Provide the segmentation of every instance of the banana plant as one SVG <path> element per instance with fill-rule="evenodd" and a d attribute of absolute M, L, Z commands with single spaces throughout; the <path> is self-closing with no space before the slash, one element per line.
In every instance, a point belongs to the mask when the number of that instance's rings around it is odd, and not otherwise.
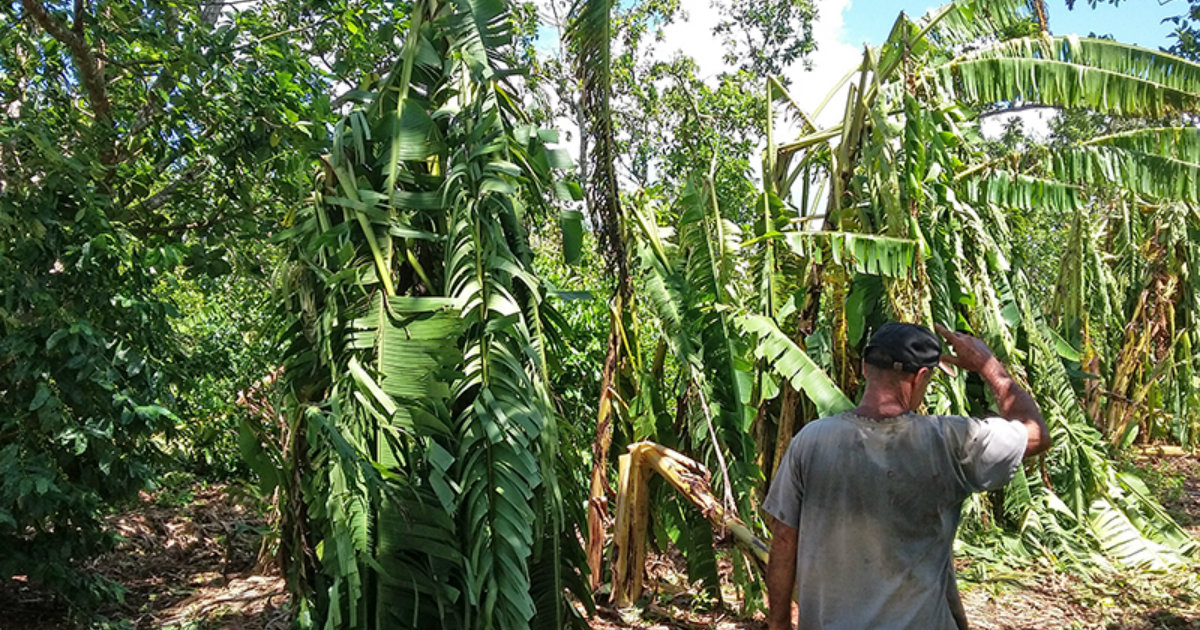
<path fill-rule="evenodd" d="M 845 367 L 854 365 L 864 329 L 885 318 L 949 325 L 979 333 L 1038 395 L 1058 441 L 1044 464 L 1018 477 L 1006 503 L 1011 522 L 1028 525 L 1054 520 L 1061 530 L 1082 531 L 1092 547 L 1131 564 L 1174 563 L 1196 547 L 1127 476 L 1116 473 L 1098 424 L 1114 442 L 1126 439 L 1137 423 L 1129 410 L 1188 406 L 1195 359 L 1179 350 L 1191 346 L 1190 317 L 1175 305 L 1191 303 L 1194 282 L 1186 273 L 1192 252 L 1184 236 L 1193 228 L 1198 186 L 1194 125 L 1162 125 L 1162 119 L 1180 121 L 1200 104 L 1200 66 L 1167 54 L 1106 40 L 1052 36 L 1027 2 L 958 0 L 913 21 L 901 14 L 884 45 L 865 49 L 862 62 L 845 80 L 848 96 L 842 121 L 825 129 L 809 124 L 796 141 L 779 144 L 765 171 L 765 192 L 775 191 L 798 220 L 818 219 L 821 230 L 762 236 L 789 243 L 809 274 L 794 301 L 808 305 L 799 318 L 821 321 L 810 336 L 852 342 L 828 344 L 834 378 L 846 388 Z M 1092 110 L 1121 121 L 1127 130 L 1052 147 L 1033 144 L 997 158 L 986 152 L 980 116 L 1011 103 Z M 1051 207 L 1073 218 L 1062 277 L 1056 297 L 1042 301 L 1049 288 L 1031 285 L 1007 218 L 1012 211 Z M 927 404 L 937 413 L 978 413 L 986 403 L 979 388 L 962 376 L 940 379 Z M 873 252 L 838 258 L 833 252 L 861 239 Z M 1100 391 L 1087 384 L 1098 376 L 1082 370 L 1100 371 L 1109 386 Z M 826 189 L 823 216 L 808 191 Z M 1087 396 L 1110 399 L 1088 414 Z M 885 254 L 884 243 L 913 246 Z M 1083 352 L 1067 340 L 1089 339 Z"/>
<path fill-rule="evenodd" d="M 558 190 L 571 160 L 551 147 L 556 133 L 530 124 L 513 78 L 520 74 L 505 61 L 511 41 L 509 5 L 499 0 L 472 2 L 422 0 L 412 5 L 403 51 L 389 75 L 362 96 L 336 128 L 312 205 L 298 212 L 295 226 L 280 236 L 291 253 L 279 287 L 293 325 L 282 334 L 290 415 L 306 439 L 310 465 L 301 483 L 306 518 L 298 525 L 309 545 L 306 568 L 289 576 L 303 625 L 330 628 L 563 628 L 581 623 L 566 593 L 590 603 L 575 529 L 582 521 L 582 494 L 559 451 L 558 414 L 548 388 L 547 361 L 559 321 L 534 270 L 525 225 L 548 214 L 547 196 Z M 566 240 L 580 237 L 580 225 L 567 216 Z"/>
<path fill-rule="evenodd" d="M 643 338 L 658 338 L 652 354 L 640 361 L 639 394 L 625 403 L 631 443 L 648 439 L 694 457 L 712 472 L 714 490 L 724 513 L 744 516 L 755 531 L 766 532 L 756 508 L 763 477 L 758 461 L 753 431 L 763 400 L 779 396 L 781 382 L 807 395 L 822 413 L 831 413 L 851 407 L 849 400 L 816 362 L 769 318 L 761 316 L 741 228 L 724 217 L 711 175 L 697 174 L 684 183 L 673 203 L 665 204 L 643 191 L 635 195 L 629 214 L 635 226 L 633 255 L 640 264 L 640 297 L 644 302 Z M 653 540 L 661 549 L 673 543 L 687 559 L 689 579 L 702 583 L 718 598 L 713 525 L 673 493 L 659 487 L 652 504 L 660 507 Z M 752 565 L 734 560 L 735 579 L 752 605 L 761 605 L 761 584 Z"/>

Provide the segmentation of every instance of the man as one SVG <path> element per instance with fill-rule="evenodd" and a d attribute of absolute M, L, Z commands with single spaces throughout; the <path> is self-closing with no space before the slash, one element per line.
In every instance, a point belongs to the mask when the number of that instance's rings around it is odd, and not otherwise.
<path fill-rule="evenodd" d="M 939 340 L 926 327 L 888 322 L 872 336 L 864 352 L 862 368 L 867 387 L 856 409 L 808 423 L 793 439 L 762 507 L 776 519 L 767 577 L 770 630 L 790 629 L 793 585 L 798 589 L 799 630 L 965 630 L 966 622 L 954 577 L 952 546 L 963 502 L 971 493 L 999 488 L 1010 480 L 1022 460 L 1047 450 L 1052 442 L 1037 403 L 1011 377 L 982 340 L 936 326 L 955 354 L 942 356 Z M 916 414 L 939 360 L 979 374 L 993 392 L 1000 416 L 981 419 Z"/>

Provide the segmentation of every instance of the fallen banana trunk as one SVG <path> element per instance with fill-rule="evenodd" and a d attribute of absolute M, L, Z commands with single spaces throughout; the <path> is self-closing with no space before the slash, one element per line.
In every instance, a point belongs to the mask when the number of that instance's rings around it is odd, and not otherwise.
<path fill-rule="evenodd" d="M 1140 445 L 1136 447 L 1139 455 L 1143 457 L 1155 456 L 1160 457 L 1188 457 L 1194 454 L 1190 451 L 1179 446 L 1167 445 Z"/>
<path fill-rule="evenodd" d="M 717 527 L 732 534 L 738 547 L 765 572 L 769 549 L 735 513 L 727 512 L 710 490 L 710 475 L 704 466 L 677 452 L 652 442 L 639 442 L 628 446 L 629 453 L 620 456 L 616 514 L 614 527 L 613 604 L 619 608 L 630 606 L 642 594 L 648 523 L 649 479 L 652 472 L 658 473 L 700 509 L 704 516 Z"/>

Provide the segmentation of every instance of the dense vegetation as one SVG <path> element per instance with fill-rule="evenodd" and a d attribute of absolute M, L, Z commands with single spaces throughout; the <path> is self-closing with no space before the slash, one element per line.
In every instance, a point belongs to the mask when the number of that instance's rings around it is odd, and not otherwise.
<path fill-rule="evenodd" d="M 1200 242 L 1200 73 L 1191 11 L 1180 16 L 1171 53 L 1100 39 L 1052 36 L 1040 1 L 957 0 L 918 19 L 900 15 L 887 41 L 865 50 L 836 125 L 798 106 L 778 74 L 811 53 L 813 5 L 805 0 L 728 3 L 717 30 L 734 69 L 705 80 L 688 57 L 656 58 L 656 32 L 678 17 L 679 2 L 340 1 L 182 4 L 152 0 L 111 4 L 22 0 L 0 10 L 0 473 L 0 579 L 20 575 L 51 588 L 83 615 L 120 590 L 79 567 L 114 542 L 101 517 L 172 470 L 208 479 L 251 479 L 274 514 L 274 541 L 299 627 L 571 627 L 610 575 L 606 558 L 615 457 L 636 441 L 656 441 L 706 464 L 717 500 L 766 537 L 757 508 L 783 446 L 805 421 L 847 406 L 858 392 L 858 353 L 871 328 L 888 319 L 950 324 L 983 336 L 1038 397 L 1056 445 L 1004 490 L 974 499 L 961 538 L 969 554 L 1000 546 L 1011 558 L 1042 558 L 1066 570 L 1190 566 L 1196 546 L 1118 461 L 1139 443 L 1197 446 L 1200 397 L 1197 368 Z M 666 485 L 653 487 L 652 545 L 681 550 L 690 579 L 720 600 L 712 525 Z M 926 406 L 939 413 L 978 413 L 989 404 L 981 383 L 962 375 L 936 380 Z M 1014 124 L 998 139 L 981 133 L 984 118 L 1031 105 L 1060 109 L 1049 139 L 1029 138 Z M 755 567 L 734 558 L 734 578 L 750 610 L 763 604 Z"/>

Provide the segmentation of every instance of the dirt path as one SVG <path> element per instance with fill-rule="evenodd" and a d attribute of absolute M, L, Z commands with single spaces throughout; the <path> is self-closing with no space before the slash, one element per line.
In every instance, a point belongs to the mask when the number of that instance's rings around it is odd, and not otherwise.
<path fill-rule="evenodd" d="M 288 598 L 282 578 L 257 571 L 255 566 L 264 523 L 244 504 L 234 499 L 226 486 L 197 486 L 174 492 L 143 493 L 138 506 L 107 520 L 125 539 L 115 551 L 95 560 L 90 568 L 123 585 L 127 590 L 124 603 L 100 611 L 102 615 L 113 622 L 126 622 L 139 630 L 155 628 L 187 628 L 191 630 L 284 630 L 290 627 L 290 619 L 283 607 Z M 65 616 L 61 606 L 46 594 L 16 580 L 7 585 L 0 584 L 0 630 L 63 630 L 76 627 Z"/>

